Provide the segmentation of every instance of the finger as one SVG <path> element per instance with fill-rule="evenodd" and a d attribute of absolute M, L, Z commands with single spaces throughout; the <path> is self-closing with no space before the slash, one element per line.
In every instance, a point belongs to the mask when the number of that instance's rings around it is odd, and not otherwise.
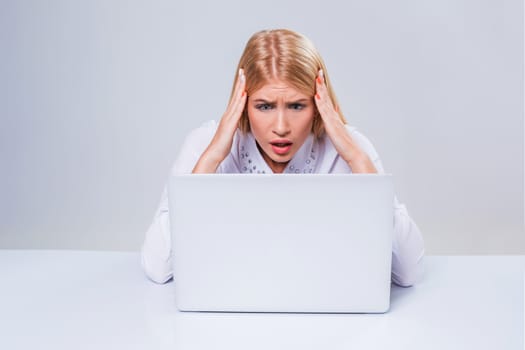
<path fill-rule="evenodd" d="M 238 102 L 234 105 L 234 109 L 232 112 L 233 115 L 236 122 L 239 120 L 245 107 L 247 99 L 247 95 L 244 91 Z"/>
<path fill-rule="evenodd" d="M 238 86 L 238 90 L 242 91 L 241 92 L 241 93 L 244 92 L 245 88 L 246 79 L 245 78 L 244 70 L 241 68 L 240 67 L 238 74 L 238 80 L 237 78 Z"/>
<path fill-rule="evenodd" d="M 322 69 L 320 69 L 319 72 L 318 76 L 316 78 L 316 97 L 319 101 L 319 99 L 324 100 L 331 102 L 331 100 L 329 97 L 325 82 L 324 74 Z"/>
<path fill-rule="evenodd" d="M 236 93 L 236 95 L 233 100 L 232 109 L 232 111 L 231 111 L 236 118 L 234 119 L 239 119 L 240 115 L 242 112 L 244 108 L 247 98 L 247 94 L 245 90 L 246 82 L 245 76 L 244 75 L 244 71 L 241 69 L 239 72 L 240 76 L 239 77 L 239 85 L 240 83 L 239 89 Z"/>
<path fill-rule="evenodd" d="M 232 99 L 232 104 L 230 107 L 230 111 L 237 115 L 239 107 L 240 108 L 245 108 L 244 107 L 246 100 L 247 94 L 245 90 L 246 83 L 244 74 L 241 70 L 239 78 L 239 86 L 236 92 L 235 91 L 235 95 Z M 242 109 L 241 110 L 242 113 Z"/>
<path fill-rule="evenodd" d="M 324 72 L 322 69 L 319 69 L 318 74 L 317 80 L 319 84 L 321 84 L 325 83 Z"/>
<path fill-rule="evenodd" d="M 324 71 L 320 70 L 318 75 L 316 78 L 316 87 L 315 102 L 320 113 L 324 115 L 334 109 L 329 95 L 326 86 L 323 72 Z"/>
<path fill-rule="evenodd" d="M 236 125 L 241 116 L 245 106 L 247 98 L 247 94 L 245 90 L 246 80 L 244 75 L 244 71 L 240 68 L 237 82 L 236 86 L 237 85 L 227 110 L 225 114 L 226 119 L 230 122 L 227 122 L 232 125 Z"/>
<path fill-rule="evenodd" d="M 239 70 L 238 77 L 238 86 L 237 93 L 242 95 L 245 94 L 246 79 L 245 76 L 244 71 L 241 67 Z"/>
<path fill-rule="evenodd" d="M 239 104 L 239 99 L 245 95 L 246 80 L 245 78 L 244 71 L 241 67 L 239 70 L 236 85 L 233 94 L 232 98 L 228 107 L 228 110 L 232 109 L 238 102 Z"/>
<path fill-rule="evenodd" d="M 339 110 L 338 106 L 334 104 L 329 94 L 328 89 L 326 85 L 326 79 L 324 73 L 320 68 L 318 76 L 316 79 L 316 90 L 315 101 L 318 108 L 319 112 L 325 114 L 334 112 L 338 114 L 338 109 Z"/>

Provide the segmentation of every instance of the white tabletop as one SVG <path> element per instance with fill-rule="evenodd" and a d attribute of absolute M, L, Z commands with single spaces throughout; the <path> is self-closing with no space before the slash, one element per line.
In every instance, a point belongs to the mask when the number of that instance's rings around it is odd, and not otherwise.
<path fill-rule="evenodd" d="M 270 349 L 462 349 L 523 349 L 524 313 L 524 282 L 525 256 L 509 256 L 427 257 L 425 276 L 416 286 L 409 288 L 392 287 L 391 308 L 387 314 L 255 314 L 223 313 L 181 313 L 175 309 L 173 283 L 158 286 L 146 279 L 141 270 L 138 253 L 65 251 L 26 251 L 0 250 L 0 348 L 5 349 Z"/>

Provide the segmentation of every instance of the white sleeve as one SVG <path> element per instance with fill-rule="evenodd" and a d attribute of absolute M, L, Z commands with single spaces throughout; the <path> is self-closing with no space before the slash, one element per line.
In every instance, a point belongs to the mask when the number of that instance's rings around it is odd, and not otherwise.
<path fill-rule="evenodd" d="M 141 250 L 142 266 L 147 276 L 153 281 L 157 283 L 164 283 L 171 279 L 172 275 L 171 256 L 171 241 L 169 231 L 169 216 L 168 209 L 167 188 L 165 187 L 162 194 L 160 204 L 154 216 L 153 220 L 146 233 L 144 242 Z"/>
<path fill-rule="evenodd" d="M 141 256 L 142 266 L 148 278 L 157 283 L 164 283 L 170 280 L 173 276 L 173 272 L 171 258 L 171 244 L 168 197 L 166 184 L 163 190 L 159 206 L 155 213 L 153 220 L 146 233 L 144 242 L 141 251 Z M 181 174 L 190 173 L 201 155 L 209 144 L 216 130 L 216 123 L 212 121 L 193 131 L 186 137 L 178 157 L 171 169 L 171 174 Z"/>
<path fill-rule="evenodd" d="M 420 230 L 415 223 L 410 217 L 405 205 L 401 204 L 395 196 L 394 201 L 394 224 L 392 254 L 392 272 L 391 277 L 393 282 L 400 286 L 407 287 L 412 285 L 421 278 L 423 271 L 424 243 Z"/>
<path fill-rule="evenodd" d="M 395 195 L 394 200 L 394 225 L 392 247 L 392 269 L 391 278 L 394 283 L 400 286 L 407 287 L 412 285 L 421 278 L 423 271 L 424 243 L 421 232 L 413 220 L 409 216 L 406 206 L 400 203 Z M 363 135 L 353 128 L 348 128 L 352 137 L 369 156 L 377 169 L 378 173 L 385 173 L 381 160 L 371 142 Z"/>

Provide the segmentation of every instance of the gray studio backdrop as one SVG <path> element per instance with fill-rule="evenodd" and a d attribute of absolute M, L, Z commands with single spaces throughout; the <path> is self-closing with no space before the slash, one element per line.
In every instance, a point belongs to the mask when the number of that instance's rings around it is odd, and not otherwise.
<path fill-rule="evenodd" d="M 138 250 L 154 213 L 170 167 L 186 133 L 209 119 L 219 119 L 226 106 L 237 61 L 250 34 L 263 28 L 288 27 L 308 35 L 322 53 L 347 119 L 371 139 L 381 156 L 387 170 L 395 175 L 396 192 L 424 233 L 428 254 L 525 254 L 523 226 L 524 151 L 523 94 L 523 2 L 516 0 L 291 1 L 271 0 L 249 4 L 244 1 L 14 1 L 1 0 L 0 7 L 0 248 L 32 248 Z"/>

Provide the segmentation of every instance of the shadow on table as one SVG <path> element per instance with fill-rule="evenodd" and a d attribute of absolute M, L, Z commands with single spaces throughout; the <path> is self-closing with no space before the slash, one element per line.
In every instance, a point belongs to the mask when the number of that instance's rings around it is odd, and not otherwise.
<path fill-rule="evenodd" d="M 414 293 L 414 287 L 402 287 L 392 284 L 391 288 L 390 297 L 390 308 L 389 313 L 394 312 L 397 308 L 402 307 L 402 305 L 410 299 L 410 294 Z"/>

